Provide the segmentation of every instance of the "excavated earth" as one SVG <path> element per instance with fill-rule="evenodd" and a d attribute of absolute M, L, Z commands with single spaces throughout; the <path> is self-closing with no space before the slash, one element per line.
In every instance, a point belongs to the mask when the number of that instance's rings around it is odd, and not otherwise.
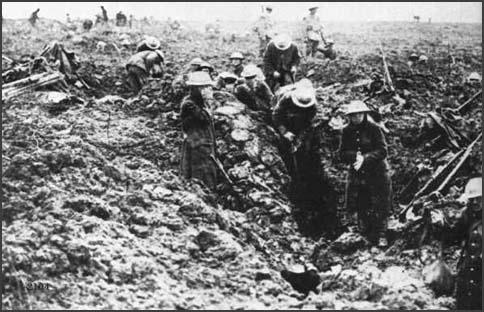
<path fill-rule="evenodd" d="M 215 93 L 218 105 L 214 115 L 219 157 L 235 185 L 231 190 L 223 179 L 216 193 L 209 192 L 203 185 L 183 180 L 177 175 L 182 137 L 178 110 L 183 90 L 173 89 L 171 83 L 192 57 L 201 56 L 222 72 L 231 51 L 240 50 L 252 62 L 260 63 L 256 39 L 242 36 L 210 38 L 187 26 L 176 35 L 169 34 L 166 25 L 139 25 L 135 29 L 104 28 L 85 33 L 65 30 L 57 21 L 40 20 L 39 30 L 31 29 L 25 21 L 7 20 L 2 29 L 2 53 L 16 61 L 26 55 L 38 56 L 43 46 L 56 38 L 81 59 L 80 76 L 90 85 L 90 89 L 69 86 L 70 93 L 79 100 L 57 106 L 44 100 L 40 91 L 31 92 L 2 103 L 2 304 L 5 309 L 396 309 L 453 309 L 454 298 L 445 296 L 437 297 L 425 283 L 416 247 L 420 232 L 409 230 L 392 217 L 389 233 L 390 246 L 386 251 L 372 247 L 349 226 L 342 225 L 336 240 L 304 236 L 295 221 L 292 205 L 285 194 L 289 179 L 276 147 L 275 131 L 257 114 L 249 111 L 229 94 Z M 454 108 L 472 96 L 481 87 L 463 84 L 471 71 L 480 72 L 482 55 L 481 25 L 386 23 L 370 24 L 329 24 L 327 30 L 334 38 L 339 56 L 336 60 L 303 60 L 299 78 L 314 70 L 312 80 L 316 87 L 324 141 L 321 153 L 328 178 L 338 193 L 338 216 L 343 217 L 345 169 L 336 159 L 340 131 L 330 126 L 330 119 L 341 116 L 340 107 L 351 100 L 366 97 L 361 87 L 351 87 L 352 83 L 369 78 L 373 70 L 382 73 L 382 62 L 377 48 L 381 39 L 389 63 L 394 67 L 394 80 L 405 81 L 396 87 L 405 104 L 384 95 L 371 100 L 389 131 L 387 137 L 394 192 L 394 216 L 399 212 L 398 195 L 414 173 L 417 165 L 427 163 L 435 170 L 440 163 L 433 156 L 437 151 L 416 142 L 423 114 L 443 105 Z M 123 48 L 120 54 L 110 49 L 103 53 L 95 51 L 97 41 L 116 42 L 121 32 L 127 33 L 134 44 L 145 34 L 157 35 L 162 41 L 167 63 L 164 79 L 149 82 L 141 97 L 130 97 L 125 81 L 124 65 L 134 46 Z M 303 298 L 279 274 L 282 269 L 300 270 L 303 263 L 311 263 L 319 270 L 323 281 L 319 293 Z M 469 161 L 459 172 L 442 203 L 455 203 L 468 177 L 480 173 L 482 155 L 479 143 Z M 473 140 L 481 130 L 481 107 L 478 101 L 463 117 L 461 127 Z M 412 69 L 406 63 L 411 52 L 424 53 L 430 58 L 427 65 Z M 455 244 L 446 249 L 444 257 L 454 272 L 460 248 Z M 21 282 L 43 282 L 49 289 L 27 290 Z M 436 241 L 430 241 L 421 252 L 431 257 L 436 253 Z M 457 63 L 448 67 L 448 43 Z"/>

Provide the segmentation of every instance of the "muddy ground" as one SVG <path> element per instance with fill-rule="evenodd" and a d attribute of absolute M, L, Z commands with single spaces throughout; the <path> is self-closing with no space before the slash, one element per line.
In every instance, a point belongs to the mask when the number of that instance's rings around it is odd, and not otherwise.
<path fill-rule="evenodd" d="M 302 61 L 299 77 L 304 77 L 312 68 L 316 74 L 310 78 L 318 89 L 318 116 L 323 122 L 324 144 L 322 158 L 328 177 L 338 194 L 338 215 L 343 218 L 345 168 L 336 159 L 339 132 L 331 127 L 329 121 L 338 116 L 341 105 L 366 96 L 362 88 L 352 88 L 350 84 L 369 77 L 374 70 L 383 73 L 378 44 L 382 42 L 389 64 L 393 66 L 398 93 L 405 103 L 383 95 L 370 100 L 374 108 L 379 109 L 388 131 L 389 157 L 394 190 L 394 211 L 389 232 L 390 247 L 384 251 L 371 246 L 343 222 L 336 239 L 305 235 L 304 230 L 295 220 L 293 208 L 285 193 L 289 179 L 277 151 L 274 131 L 262 119 L 226 94 L 217 94 L 221 106 L 215 113 L 218 151 L 225 168 L 235 183 L 235 190 L 229 192 L 223 182 L 215 195 L 201 185 L 178 178 L 179 151 L 182 139 L 178 114 L 179 96 L 171 86 L 171 78 L 150 82 L 141 97 L 132 98 L 126 86 L 124 64 L 135 46 L 123 48 L 120 54 L 110 48 L 104 53 L 95 51 L 97 41 L 116 42 L 120 33 L 127 33 L 135 44 L 144 33 L 158 36 L 163 42 L 167 74 L 174 78 L 191 58 L 201 56 L 223 72 L 230 52 L 239 50 L 252 62 L 260 63 L 257 41 L 251 37 L 225 35 L 220 38 L 209 38 L 196 31 L 183 30 L 178 34 L 168 34 L 166 25 L 137 25 L 132 29 L 109 27 L 93 29 L 90 33 L 65 29 L 55 21 L 41 20 L 38 29 L 33 29 L 24 21 L 7 20 L 2 29 L 2 53 L 15 60 L 26 55 L 38 56 L 43 46 L 51 40 L 60 40 L 80 58 L 82 66 L 79 73 L 92 89 L 69 86 L 70 93 L 81 99 L 54 109 L 40 100 L 39 92 L 31 92 L 2 103 L 2 274 L 3 278 L 2 303 L 5 309 L 129 309 L 133 308 L 188 309 L 453 309 L 455 300 L 450 296 L 437 297 L 424 282 L 421 263 L 417 256 L 418 231 L 409 231 L 394 218 L 399 212 L 399 195 L 414 173 L 418 164 L 427 163 L 434 171 L 442 161 L 433 156 L 445 147 L 430 147 L 416 140 L 423 117 L 416 112 L 425 113 L 442 106 L 456 108 L 482 87 L 464 84 L 468 73 L 482 71 L 482 25 L 462 24 L 417 24 L 403 23 L 329 24 L 327 30 L 335 40 L 339 58 L 331 62 L 322 58 Z M 323 281 L 319 293 L 303 298 L 280 275 L 279 271 L 286 268 L 300 270 L 302 263 L 311 263 L 319 269 Z M 469 176 L 480 174 L 482 154 L 480 144 L 446 191 L 446 200 L 454 205 Z M 462 128 L 472 140 L 481 130 L 481 101 L 463 115 Z M 406 61 L 412 52 L 429 56 L 429 64 L 410 69 Z M 458 243 L 453 243 L 443 254 L 454 273 L 459 251 Z M 49 289 L 32 290 L 21 286 L 22 282 L 43 282 Z M 435 241 L 430 240 L 423 250 L 435 255 Z M 457 61 L 449 67 L 449 50 Z M 342 88 L 324 88 L 340 82 Z M 295 25 L 284 25 L 288 29 L 295 33 Z M 430 177 L 423 177 L 419 187 Z"/>

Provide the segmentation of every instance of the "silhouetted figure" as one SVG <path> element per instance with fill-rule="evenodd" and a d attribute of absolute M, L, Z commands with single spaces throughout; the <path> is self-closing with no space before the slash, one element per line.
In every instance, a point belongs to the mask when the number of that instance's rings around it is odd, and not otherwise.
<path fill-rule="evenodd" d="M 106 8 L 105 10 L 104 6 L 100 6 L 100 7 L 102 11 L 102 20 L 105 24 L 106 23 L 108 22 L 108 18 Z"/>
<path fill-rule="evenodd" d="M 39 18 L 38 15 L 38 11 L 39 13 L 40 9 L 37 9 L 37 10 L 33 12 L 29 19 L 30 24 L 35 27 L 36 23 Z"/>

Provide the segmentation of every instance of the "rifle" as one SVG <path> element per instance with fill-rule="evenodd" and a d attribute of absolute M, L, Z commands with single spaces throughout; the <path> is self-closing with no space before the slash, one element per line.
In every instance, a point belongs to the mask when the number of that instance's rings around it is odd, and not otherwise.
<path fill-rule="evenodd" d="M 432 178 L 426 183 L 424 187 L 417 192 L 414 197 L 408 205 L 403 208 L 399 215 L 400 222 L 404 222 L 406 218 L 406 213 L 413 205 L 416 200 L 422 196 L 429 194 L 431 190 L 437 186 L 436 190 L 431 193 L 434 194 L 441 193 L 450 180 L 456 173 L 460 168 L 466 160 L 470 154 L 475 144 L 480 141 L 482 137 L 482 133 L 471 143 L 470 143 L 466 149 L 461 150 L 453 156 L 453 157 L 443 168 L 439 168 L 434 174 Z M 442 178 L 444 176 L 444 181 L 439 184 L 435 183 L 439 183 L 438 178 Z M 449 171 L 452 166 L 457 160 L 457 163 L 453 169 Z M 445 176 L 443 175 L 447 172 L 449 173 Z"/>
<path fill-rule="evenodd" d="M 224 177 L 228 183 L 232 186 L 234 185 L 234 182 L 232 181 L 223 167 L 223 166 L 219 159 L 217 159 L 212 153 L 210 156 L 211 159 L 217 167 Z"/>
<path fill-rule="evenodd" d="M 392 82 L 390 74 L 388 68 L 385 56 L 382 45 L 381 41 L 379 46 L 382 57 L 384 69 L 385 81 L 388 85 L 390 89 L 391 92 L 395 92 L 395 89 Z"/>

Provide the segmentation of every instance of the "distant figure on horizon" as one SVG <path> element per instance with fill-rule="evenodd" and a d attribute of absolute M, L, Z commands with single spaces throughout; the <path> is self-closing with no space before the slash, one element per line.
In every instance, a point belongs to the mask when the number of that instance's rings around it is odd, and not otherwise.
<path fill-rule="evenodd" d="M 33 12 L 28 20 L 29 21 L 31 25 L 35 27 L 35 25 L 38 19 L 39 19 L 38 14 L 39 10 L 40 11 L 39 7 L 37 10 Z"/>
<path fill-rule="evenodd" d="M 413 16 L 414 21 L 417 23 L 419 23 L 420 19 L 420 16 Z"/>
<path fill-rule="evenodd" d="M 105 10 L 104 6 L 100 6 L 100 7 L 102 11 L 102 20 L 105 24 L 106 23 L 108 22 L 108 18 L 106 8 Z"/>

